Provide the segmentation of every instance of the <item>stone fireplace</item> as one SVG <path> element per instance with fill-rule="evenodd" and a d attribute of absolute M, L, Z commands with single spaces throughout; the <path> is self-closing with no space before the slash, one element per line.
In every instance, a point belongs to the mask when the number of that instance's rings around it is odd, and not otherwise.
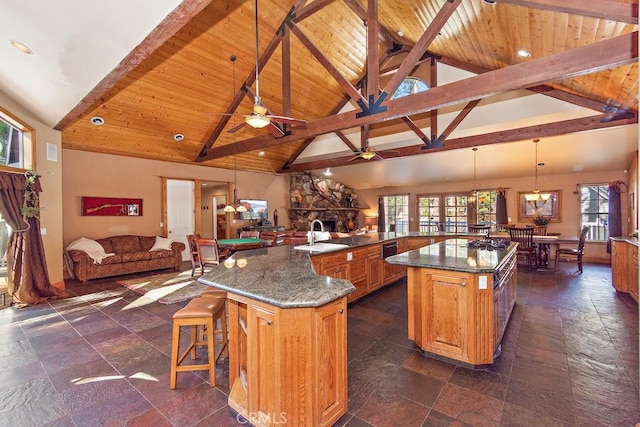
<path fill-rule="evenodd" d="M 358 228 L 358 215 L 359 211 L 357 195 L 353 189 L 326 177 L 315 176 L 308 172 L 291 174 L 290 187 L 290 201 L 289 218 L 293 229 L 307 231 L 312 220 L 318 219 L 324 223 L 325 231 L 348 232 Z"/>

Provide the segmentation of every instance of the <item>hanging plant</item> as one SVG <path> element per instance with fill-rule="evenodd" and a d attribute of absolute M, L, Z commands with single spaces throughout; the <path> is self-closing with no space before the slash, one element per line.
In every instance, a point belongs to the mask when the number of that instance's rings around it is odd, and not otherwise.
<path fill-rule="evenodd" d="M 21 211 L 23 216 L 25 219 L 32 218 L 39 218 L 40 213 L 39 198 L 39 193 L 34 189 L 36 181 L 39 176 L 37 173 L 28 171 L 24 174 L 26 178 L 26 186 L 24 194 L 24 200 Z"/>

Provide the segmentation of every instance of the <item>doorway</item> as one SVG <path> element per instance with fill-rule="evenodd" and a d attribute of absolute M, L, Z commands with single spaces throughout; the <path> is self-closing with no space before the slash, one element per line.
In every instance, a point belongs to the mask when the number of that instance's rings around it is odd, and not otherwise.
<path fill-rule="evenodd" d="M 182 257 L 183 261 L 190 261 L 190 251 L 186 236 L 194 233 L 195 227 L 195 220 L 194 216 L 195 206 L 194 181 L 190 180 L 183 180 L 167 179 L 165 184 L 166 194 L 166 223 L 167 237 L 176 242 L 181 242 L 185 245 L 185 249 L 182 253 Z"/>

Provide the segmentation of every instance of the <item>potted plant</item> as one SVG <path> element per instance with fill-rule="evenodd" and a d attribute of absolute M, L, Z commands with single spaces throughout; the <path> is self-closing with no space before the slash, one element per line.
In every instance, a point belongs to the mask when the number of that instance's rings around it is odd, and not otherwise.
<path fill-rule="evenodd" d="M 533 219 L 534 224 L 538 226 L 542 226 L 547 225 L 550 221 L 550 219 L 541 215 L 537 216 L 536 215 Z"/>

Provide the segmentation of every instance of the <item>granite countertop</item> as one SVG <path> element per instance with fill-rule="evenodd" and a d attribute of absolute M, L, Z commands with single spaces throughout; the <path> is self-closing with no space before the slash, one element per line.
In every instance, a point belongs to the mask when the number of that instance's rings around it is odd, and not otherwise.
<path fill-rule="evenodd" d="M 478 233 L 430 232 L 411 232 L 403 233 L 388 232 L 384 233 L 369 233 L 347 237 L 328 240 L 327 242 L 330 243 L 344 244 L 351 248 L 376 244 L 408 237 L 443 237 L 466 236 L 479 236 L 483 235 Z"/>
<path fill-rule="evenodd" d="M 389 263 L 414 267 L 430 268 L 453 271 L 458 271 L 474 273 L 493 273 L 517 249 L 517 243 L 511 243 L 505 248 L 498 248 L 488 249 L 468 246 L 469 239 L 449 239 L 444 241 L 389 257 L 384 260 Z"/>
<path fill-rule="evenodd" d="M 626 242 L 633 245 L 638 246 L 639 246 L 638 237 L 610 237 L 611 240 Z"/>
<path fill-rule="evenodd" d="M 198 279 L 199 283 L 217 288 L 283 308 L 318 307 L 354 292 L 356 287 L 348 280 L 316 275 L 308 253 L 296 250 L 291 246 L 279 246 L 268 248 L 243 251 L 237 252 L 222 264 L 214 267 Z"/>

